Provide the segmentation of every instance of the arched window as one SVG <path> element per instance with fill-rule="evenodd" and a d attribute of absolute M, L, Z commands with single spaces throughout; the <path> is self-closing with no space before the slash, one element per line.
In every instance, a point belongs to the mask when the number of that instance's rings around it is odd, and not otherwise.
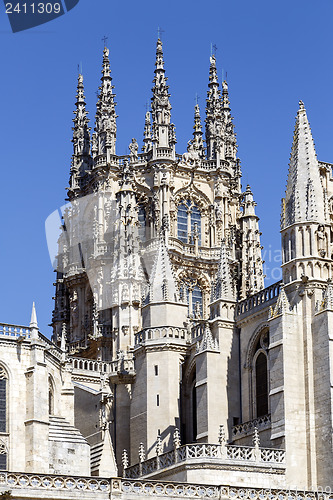
<path fill-rule="evenodd" d="M 192 311 L 194 316 L 197 317 L 202 317 L 202 292 L 198 285 L 197 285 L 193 288 L 192 295 Z"/>
<path fill-rule="evenodd" d="M 253 405 L 253 418 L 257 418 L 269 414 L 269 390 L 268 365 L 269 330 L 266 326 L 261 332 L 259 337 L 257 339 L 252 352 L 252 383 L 253 397 L 252 401 Z"/>
<path fill-rule="evenodd" d="M 178 208 L 177 217 L 178 237 L 182 242 L 187 243 L 194 243 L 193 237 L 197 234 L 199 247 L 201 244 L 201 213 L 198 207 L 190 200 L 184 200 L 179 204 Z"/>
<path fill-rule="evenodd" d="M 7 431 L 7 404 L 8 378 L 7 374 L 4 369 L 4 368 L 0 366 L 0 433 L 6 433 Z"/>
<path fill-rule="evenodd" d="M 266 415 L 268 412 L 268 384 L 267 361 L 266 353 L 260 352 L 256 360 L 255 365 L 256 391 L 256 416 L 259 417 Z"/>

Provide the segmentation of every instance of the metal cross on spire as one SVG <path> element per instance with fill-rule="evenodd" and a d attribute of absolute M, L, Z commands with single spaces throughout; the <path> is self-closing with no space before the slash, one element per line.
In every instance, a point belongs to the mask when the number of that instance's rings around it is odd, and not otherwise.
<path fill-rule="evenodd" d="M 195 97 L 195 104 L 198 105 L 198 102 L 200 98 L 196 92 Z"/>
<path fill-rule="evenodd" d="M 161 33 L 162 33 L 166 32 L 158 26 L 157 30 L 158 38 L 159 39 L 161 39 Z"/>
<path fill-rule="evenodd" d="M 106 43 L 108 39 L 107 35 L 106 37 L 105 35 L 102 39 L 102 40 L 104 44 L 105 47 L 106 45 Z"/>

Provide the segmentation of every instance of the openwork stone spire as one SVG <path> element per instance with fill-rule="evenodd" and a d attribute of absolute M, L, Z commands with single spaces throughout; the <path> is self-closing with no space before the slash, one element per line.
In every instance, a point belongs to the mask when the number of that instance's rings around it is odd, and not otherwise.
<path fill-rule="evenodd" d="M 161 302 L 163 301 L 178 302 L 178 291 L 175 280 L 171 263 L 163 236 L 161 236 L 158 249 L 156 254 L 151 276 L 149 288 L 149 302 Z"/>
<path fill-rule="evenodd" d="M 109 51 L 105 46 L 103 53 L 102 73 L 101 84 L 99 88 L 99 92 L 96 113 L 96 118 L 95 131 L 92 140 L 92 151 L 94 156 L 108 154 L 115 155 L 116 133 L 116 120 L 117 116 L 115 110 L 115 94 L 113 94 L 113 88 L 110 68 Z"/>
<path fill-rule="evenodd" d="M 297 222 L 325 222 L 324 209 L 324 197 L 323 190 L 320 178 L 319 167 L 313 139 L 304 104 L 300 101 L 297 115 L 293 141 L 290 159 L 289 170 L 285 199 L 283 201 L 281 223 L 282 229 Z"/>
<path fill-rule="evenodd" d="M 226 245 L 225 239 L 222 240 L 220 258 L 218 271 L 213 294 L 213 301 L 221 299 L 226 300 L 235 300 L 235 295 L 233 282 L 231 274 L 230 263 L 230 258 L 228 249 Z"/>
<path fill-rule="evenodd" d="M 206 135 L 207 155 L 207 159 L 212 159 L 216 158 L 216 154 L 220 147 L 222 142 L 221 136 L 222 132 L 222 103 L 217 74 L 215 55 L 211 55 L 210 59 L 209 80 L 206 104 Z"/>
<path fill-rule="evenodd" d="M 158 38 L 156 50 L 155 75 L 153 82 L 154 86 L 152 89 L 153 95 L 151 99 L 152 105 L 151 103 L 153 126 L 153 138 L 154 156 L 157 156 L 157 148 L 172 148 L 173 150 L 176 142 L 174 125 L 170 123 L 170 117 L 171 107 L 169 99 L 170 95 L 168 91 L 170 87 L 166 86 L 167 78 L 165 74 L 162 44 L 161 40 Z"/>
<path fill-rule="evenodd" d="M 85 170 L 91 166 L 90 149 L 90 132 L 91 128 L 89 126 L 88 112 L 86 110 L 86 105 L 84 92 L 83 75 L 79 73 L 78 80 L 76 98 L 76 110 L 74 111 L 73 128 L 72 126 L 73 134 L 73 152 L 70 176 L 70 187 L 72 191 L 80 188 L 79 177 L 83 175 Z"/>

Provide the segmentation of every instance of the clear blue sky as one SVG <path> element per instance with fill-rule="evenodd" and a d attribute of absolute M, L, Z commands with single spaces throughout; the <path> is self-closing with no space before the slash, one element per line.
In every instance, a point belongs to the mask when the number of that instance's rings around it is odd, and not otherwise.
<path fill-rule="evenodd" d="M 154 1 L 134 2 L 103 0 L 80 0 L 79 4 L 66 15 L 40 27 L 13 35 L 2 2 L 0 6 L 0 57 L 1 65 L 0 98 L 1 192 L 2 233 L 0 249 L 0 322 L 29 324 L 32 300 L 36 301 L 40 329 L 46 336 L 50 334 L 54 274 L 50 263 L 45 239 L 44 222 L 49 214 L 63 204 L 68 183 L 71 153 L 71 129 L 74 106 L 78 64 L 82 63 L 90 119 L 95 116 L 96 92 L 99 84 L 103 45 L 101 38 L 107 36 L 117 103 L 118 123 L 117 153 L 124 155 L 133 136 L 141 143 L 144 121 L 145 103 L 149 100 L 153 76 L 157 26 L 162 28 L 166 67 L 171 93 L 172 119 L 176 126 L 178 153 L 183 153 L 192 132 L 194 99 L 197 92 L 201 108 L 205 105 L 211 42 L 217 45 L 217 61 L 220 79 L 223 70 L 227 71 L 232 111 L 236 128 L 243 173 L 243 186 L 250 182 L 255 197 L 264 247 L 273 251 L 280 246 L 279 226 L 280 200 L 284 194 L 295 116 L 300 98 L 305 102 L 319 159 L 333 162 L 332 132 L 333 100 L 332 42 L 333 1 L 283 0 L 278 1 L 213 0 L 209 2 L 179 1 L 158 2 Z"/>

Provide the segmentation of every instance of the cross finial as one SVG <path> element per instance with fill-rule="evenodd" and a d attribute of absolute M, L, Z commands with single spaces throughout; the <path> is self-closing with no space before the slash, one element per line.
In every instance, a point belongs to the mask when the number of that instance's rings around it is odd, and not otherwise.
<path fill-rule="evenodd" d="M 157 30 L 158 38 L 159 39 L 161 39 L 161 34 L 164 33 L 164 30 L 162 29 L 158 26 Z"/>
<path fill-rule="evenodd" d="M 147 101 L 145 105 L 146 113 L 147 113 L 149 109 L 149 104 Z"/>
<path fill-rule="evenodd" d="M 108 39 L 107 35 L 106 37 L 105 35 L 102 39 L 102 40 L 104 44 L 105 47 L 106 45 L 106 43 Z"/>
<path fill-rule="evenodd" d="M 195 104 L 198 105 L 198 102 L 200 98 L 196 92 L 195 97 Z"/>

